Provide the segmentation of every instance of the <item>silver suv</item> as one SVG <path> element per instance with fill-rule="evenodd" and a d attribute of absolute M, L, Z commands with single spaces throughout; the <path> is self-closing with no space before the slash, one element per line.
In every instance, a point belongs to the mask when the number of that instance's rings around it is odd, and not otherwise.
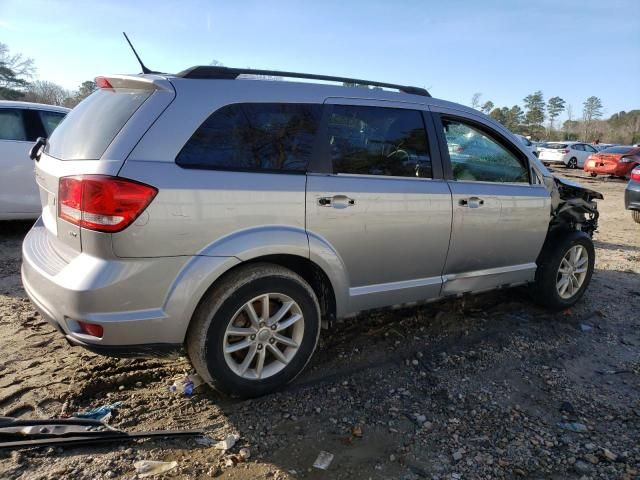
<path fill-rule="evenodd" d="M 370 309 L 413 304 L 529 283 L 533 296 L 549 308 L 566 308 L 577 301 L 588 286 L 595 262 L 591 235 L 597 226 L 596 192 L 556 178 L 504 127 L 473 109 L 433 98 L 421 88 L 334 77 L 196 66 L 178 74 L 117 75 L 97 78 L 99 89 L 69 114 L 48 140 L 40 140 L 32 150 L 43 213 L 24 241 L 22 275 L 25 290 L 38 309 L 71 343 L 108 355 L 161 355 L 185 349 L 198 372 L 213 387 L 232 396 L 257 396 L 282 386 L 301 373 L 316 347 L 321 327 Z M 259 74 L 339 82 L 344 85 L 263 80 Z"/>

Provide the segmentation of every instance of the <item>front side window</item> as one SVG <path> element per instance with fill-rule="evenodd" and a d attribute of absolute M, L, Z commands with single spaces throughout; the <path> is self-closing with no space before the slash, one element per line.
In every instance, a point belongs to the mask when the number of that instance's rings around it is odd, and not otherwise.
<path fill-rule="evenodd" d="M 26 141 L 27 138 L 21 111 L 18 109 L 0 109 L 0 140 Z"/>
<path fill-rule="evenodd" d="M 361 106 L 334 105 L 328 123 L 328 138 L 333 169 L 332 173 L 432 178 L 432 164 L 429 152 L 427 138 L 421 112 L 416 110 Z"/>
<path fill-rule="evenodd" d="M 457 120 L 443 119 L 442 123 L 453 171 L 454 180 L 508 183 L 529 183 L 528 171 L 523 162 L 496 140 L 475 127 Z"/>
<path fill-rule="evenodd" d="M 313 152 L 313 145 L 321 114 L 321 105 L 313 104 L 271 103 L 255 103 L 251 104 L 230 104 L 216 111 L 199 127 L 177 156 L 176 163 L 185 168 L 220 169 L 233 170 L 305 172 Z"/>

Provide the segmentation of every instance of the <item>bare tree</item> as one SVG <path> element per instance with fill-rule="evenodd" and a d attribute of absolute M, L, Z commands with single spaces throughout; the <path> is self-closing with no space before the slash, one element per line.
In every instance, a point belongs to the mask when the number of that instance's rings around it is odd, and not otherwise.
<path fill-rule="evenodd" d="M 70 92 L 59 85 L 48 81 L 38 80 L 29 84 L 28 88 L 25 92 L 24 100 L 26 101 L 54 105 L 65 106 L 71 103 L 71 96 Z"/>
<path fill-rule="evenodd" d="M 480 105 L 482 93 L 478 92 L 477 92 L 473 94 L 471 101 L 471 107 L 477 110 Z"/>
<path fill-rule="evenodd" d="M 567 120 L 564 125 L 565 125 L 565 135 L 566 139 L 569 139 L 568 135 L 570 126 L 573 120 L 573 109 L 571 104 L 567 104 L 565 108 L 565 109 L 567 116 Z"/>

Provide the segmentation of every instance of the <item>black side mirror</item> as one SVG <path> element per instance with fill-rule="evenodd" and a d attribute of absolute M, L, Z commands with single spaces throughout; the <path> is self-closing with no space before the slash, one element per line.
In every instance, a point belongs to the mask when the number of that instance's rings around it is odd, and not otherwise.
<path fill-rule="evenodd" d="M 35 143 L 32 147 L 29 152 L 29 156 L 31 160 L 34 160 L 39 161 L 40 156 L 41 152 L 41 149 L 45 147 L 47 143 L 47 139 L 44 137 L 38 137 Z"/>

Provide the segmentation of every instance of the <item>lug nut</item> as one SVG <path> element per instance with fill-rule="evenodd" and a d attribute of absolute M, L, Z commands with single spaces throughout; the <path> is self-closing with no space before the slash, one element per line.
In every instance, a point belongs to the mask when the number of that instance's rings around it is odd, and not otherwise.
<path fill-rule="evenodd" d="M 270 338 L 269 341 L 269 343 L 273 344 L 275 341 L 275 339 L 274 338 Z"/>
<path fill-rule="evenodd" d="M 255 340 L 256 336 L 255 334 L 252 334 L 250 337 L 251 340 Z"/>
<path fill-rule="evenodd" d="M 272 330 L 276 330 L 277 326 L 278 325 L 274 324 L 270 327 L 271 329 Z"/>
<path fill-rule="evenodd" d="M 261 328 L 265 326 L 265 323 L 263 322 L 259 322 L 259 325 Z"/>
<path fill-rule="evenodd" d="M 258 344 L 257 347 L 258 350 L 260 350 L 264 347 L 263 346 L 262 344 Z"/>

